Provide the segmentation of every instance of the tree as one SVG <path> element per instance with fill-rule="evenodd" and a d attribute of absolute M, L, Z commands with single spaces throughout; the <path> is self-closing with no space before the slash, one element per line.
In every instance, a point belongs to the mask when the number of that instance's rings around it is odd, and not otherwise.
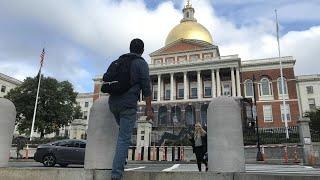
<path fill-rule="evenodd" d="M 58 131 L 60 127 L 67 125 L 71 122 L 74 114 L 77 94 L 74 90 L 72 84 L 67 81 L 60 82 L 53 78 L 49 77 L 45 77 L 44 78 L 42 74 L 41 85 L 39 95 L 36 118 L 35 123 L 34 130 L 37 130 L 40 134 L 41 138 L 46 134 Z M 15 104 L 17 113 L 16 122 L 18 129 L 19 133 L 30 134 L 36 96 L 38 81 L 37 77 L 32 78 L 28 76 L 21 85 L 16 88 L 11 90 L 5 97 L 9 99 Z"/>
<path fill-rule="evenodd" d="M 314 110 L 307 112 L 306 112 L 305 116 L 310 118 L 311 122 L 310 123 L 310 127 L 311 133 L 319 134 L 320 132 L 320 108 Z"/>
<path fill-rule="evenodd" d="M 82 111 L 81 113 L 81 108 L 78 104 L 74 109 L 73 119 L 81 119 L 83 115 Z"/>

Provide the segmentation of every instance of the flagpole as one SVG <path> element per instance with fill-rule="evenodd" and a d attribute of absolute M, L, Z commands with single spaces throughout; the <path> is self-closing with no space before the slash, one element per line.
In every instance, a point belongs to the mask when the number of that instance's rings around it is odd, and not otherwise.
<path fill-rule="evenodd" d="M 284 117 L 283 117 L 285 122 L 286 136 L 287 141 L 289 138 L 288 126 L 287 113 L 286 105 L 285 101 L 285 97 L 284 92 L 285 94 L 284 88 L 284 84 L 283 69 L 281 57 L 280 45 L 279 36 L 279 25 L 278 20 L 277 11 L 275 8 L 276 22 L 277 37 L 278 49 L 278 53 L 280 65 L 280 69 L 281 83 L 282 100 L 283 106 L 283 111 Z M 280 109 L 281 111 L 281 108 Z M 281 118 L 282 120 L 282 117 Z"/>
<path fill-rule="evenodd" d="M 44 53 L 44 48 L 42 52 L 42 53 L 40 57 L 41 57 L 40 63 L 39 76 L 37 91 L 35 104 L 33 116 L 31 129 L 30 136 L 30 141 L 31 141 L 33 136 L 34 130 L 35 119 L 36 115 L 38 102 L 39 94 L 40 87 L 41 81 L 41 71 L 43 63 L 44 55 L 45 51 Z"/>

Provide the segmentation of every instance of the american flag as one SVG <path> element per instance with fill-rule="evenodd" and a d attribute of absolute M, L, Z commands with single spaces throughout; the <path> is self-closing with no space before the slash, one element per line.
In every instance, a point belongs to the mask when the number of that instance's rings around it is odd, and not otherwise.
<path fill-rule="evenodd" d="M 45 51 L 44 47 L 43 50 L 40 56 L 40 63 L 41 67 L 42 67 L 44 59 Z"/>

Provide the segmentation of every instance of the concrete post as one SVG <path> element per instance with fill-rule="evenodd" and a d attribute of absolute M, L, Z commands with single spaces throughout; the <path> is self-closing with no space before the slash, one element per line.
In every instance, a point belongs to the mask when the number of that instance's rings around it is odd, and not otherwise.
<path fill-rule="evenodd" d="M 301 143 L 303 147 L 303 160 L 305 164 L 312 164 L 312 162 L 309 162 L 311 157 L 313 156 L 313 149 L 311 139 L 310 129 L 309 127 L 310 119 L 307 117 L 301 117 L 298 121 L 299 132 L 300 140 Z"/>
<path fill-rule="evenodd" d="M 210 104 L 207 111 L 208 122 L 208 133 L 207 131 L 208 139 L 208 159 L 209 171 L 222 172 L 245 172 L 244 146 L 243 141 L 242 127 L 241 118 L 240 104 L 231 97 L 219 96 L 221 97 L 214 98 Z"/>
<path fill-rule="evenodd" d="M 118 133 L 119 129 L 115 119 L 113 115 L 109 109 L 108 101 L 109 97 L 101 97 L 94 102 L 91 108 L 90 112 L 89 123 L 87 133 L 87 143 L 85 155 L 85 169 L 112 169 L 112 164 L 115 151 Z"/>
<path fill-rule="evenodd" d="M 16 117 L 16 109 L 13 103 L 7 99 L 3 98 L 0 98 L 0 167 L 7 167 L 8 165 L 10 151 L 12 140 L 14 130 L 14 126 Z"/>

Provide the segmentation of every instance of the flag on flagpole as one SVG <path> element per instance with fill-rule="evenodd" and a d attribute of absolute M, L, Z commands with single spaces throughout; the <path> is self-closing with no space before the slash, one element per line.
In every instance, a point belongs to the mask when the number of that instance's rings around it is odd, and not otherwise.
<path fill-rule="evenodd" d="M 43 47 L 43 50 L 40 56 L 40 64 L 42 68 L 43 65 L 44 57 L 45 53 L 45 49 Z"/>

